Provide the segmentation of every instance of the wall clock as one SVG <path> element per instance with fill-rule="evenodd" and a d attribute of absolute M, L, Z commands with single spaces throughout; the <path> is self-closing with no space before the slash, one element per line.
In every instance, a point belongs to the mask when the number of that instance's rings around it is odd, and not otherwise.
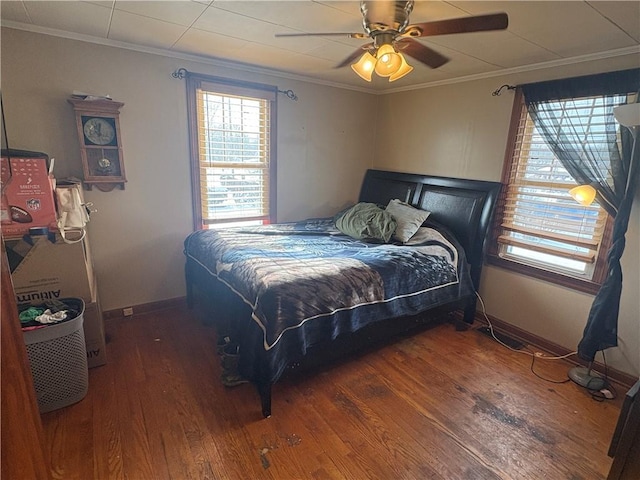
<path fill-rule="evenodd" d="M 84 184 L 86 189 L 91 190 L 93 186 L 102 191 L 110 191 L 117 187 L 123 189 L 126 181 L 120 132 L 119 121 L 120 108 L 125 104 L 105 99 L 91 100 L 72 98 L 68 102 L 74 106 L 84 175 Z"/>

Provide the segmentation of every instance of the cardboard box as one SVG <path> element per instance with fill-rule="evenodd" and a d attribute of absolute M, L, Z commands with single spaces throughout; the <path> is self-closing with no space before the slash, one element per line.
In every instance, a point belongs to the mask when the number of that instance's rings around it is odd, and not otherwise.
<path fill-rule="evenodd" d="M 2 231 L 5 237 L 18 236 L 27 234 L 32 227 L 47 227 L 52 230 L 57 230 L 56 217 L 56 209 L 54 199 L 55 179 L 50 175 L 47 158 L 11 157 L 1 156 L 0 161 L 0 178 L 2 186 L 0 217 Z"/>
<path fill-rule="evenodd" d="M 101 307 L 96 293 L 93 302 L 85 304 L 84 322 L 83 326 L 85 338 L 86 350 L 88 367 L 91 368 L 106 364 L 106 349 L 104 325 Z"/>
<path fill-rule="evenodd" d="M 49 299 L 72 297 L 81 298 L 88 304 L 93 302 L 95 298 L 95 288 L 94 275 L 89 246 L 87 239 L 77 243 L 71 244 L 64 243 L 58 233 L 49 235 L 25 236 L 19 239 L 5 239 L 5 243 L 11 274 L 18 303 L 36 303 Z"/>

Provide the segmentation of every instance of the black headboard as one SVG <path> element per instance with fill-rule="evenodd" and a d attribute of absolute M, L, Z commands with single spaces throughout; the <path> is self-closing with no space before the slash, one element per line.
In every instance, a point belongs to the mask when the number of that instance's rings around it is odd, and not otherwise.
<path fill-rule="evenodd" d="M 397 198 L 414 206 L 431 212 L 430 218 L 446 226 L 456 237 L 462 245 L 471 266 L 471 272 L 474 285 L 478 288 L 483 260 L 485 238 L 489 227 L 501 185 L 499 182 L 494 182 L 375 170 L 369 169 L 365 175 L 360 194 L 359 201 L 385 205 L 392 199 Z"/>

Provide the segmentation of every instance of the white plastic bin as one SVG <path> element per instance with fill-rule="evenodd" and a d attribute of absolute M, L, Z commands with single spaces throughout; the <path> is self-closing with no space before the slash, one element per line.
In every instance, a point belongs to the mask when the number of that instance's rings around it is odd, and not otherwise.
<path fill-rule="evenodd" d="M 79 313 L 76 318 L 34 330 L 23 331 L 24 339 L 32 373 L 37 400 L 40 412 L 44 413 L 70 405 L 79 401 L 85 397 L 88 390 L 88 370 L 83 325 L 84 301 L 78 298 L 60 300 L 74 306 Z"/>

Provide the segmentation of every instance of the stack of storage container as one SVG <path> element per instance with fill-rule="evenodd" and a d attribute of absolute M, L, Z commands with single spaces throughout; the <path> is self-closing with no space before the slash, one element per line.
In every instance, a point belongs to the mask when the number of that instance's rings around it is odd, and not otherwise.
<path fill-rule="evenodd" d="M 56 220 L 56 207 L 54 199 L 55 180 L 50 172 L 52 164 L 45 153 L 3 150 L 0 163 L 2 193 L 1 212 L 1 225 L 13 283 L 20 309 L 30 305 L 38 305 L 48 301 L 77 298 L 82 304 L 82 314 L 57 326 L 52 325 L 24 333 L 36 385 L 41 372 L 36 374 L 30 352 L 55 348 L 53 338 L 59 333 L 63 338 L 69 335 L 75 338 L 67 339 L 77 347 L 78 325 L 82 325 L 82 354 L 89 368 L 106 364 L 105 339 L 103 321 L 97 291 L 88 235 L 81 242 L 66 244 L 57 231 Z M 40 404 L 41 411 L 49 408 Z M 60 348 L 69 349 L 69 345 Z M 69 355 L 68 351 L 62 356 Z"/>

